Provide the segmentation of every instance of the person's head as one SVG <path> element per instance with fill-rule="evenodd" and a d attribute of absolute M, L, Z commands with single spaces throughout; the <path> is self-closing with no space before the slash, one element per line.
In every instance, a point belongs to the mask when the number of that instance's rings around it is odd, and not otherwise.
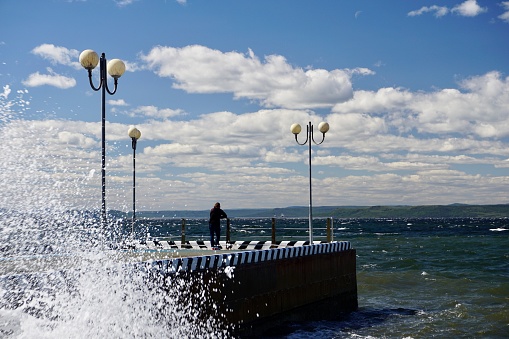
<path fill-rule="evenodd" d="M 214 204 L 214 208 L 220 208 L 220 204 L 221 203 L 217 202 Z"/>

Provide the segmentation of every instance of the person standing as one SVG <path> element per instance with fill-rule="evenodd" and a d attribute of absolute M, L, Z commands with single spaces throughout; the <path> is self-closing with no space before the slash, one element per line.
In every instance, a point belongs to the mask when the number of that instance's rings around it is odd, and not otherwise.
<path fill-rule="evenodd" d="M 219 247 L 220 233 L 220 219 L 227 218 L 226 214 L 220 207 L 220 203 L 216 202 L 214 206 L 210 211 L 209 227 L 210 233 L 210 240 L 212 248 Z M 216 241 L 214 238 L 215 235 Z"/>

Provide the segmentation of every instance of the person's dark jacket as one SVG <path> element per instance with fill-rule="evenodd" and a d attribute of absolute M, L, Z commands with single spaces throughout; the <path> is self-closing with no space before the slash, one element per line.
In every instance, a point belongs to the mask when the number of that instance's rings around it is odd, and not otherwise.
<path fill-rule="evenodd" d="M 209 224 L 212 226 L 220 226 L 220 219 L 225 218 L 227 218 L 227 216 L 225 212 L 220 208 L 217 208 L 215 207 L 211 209 L 210 214 Z"/>

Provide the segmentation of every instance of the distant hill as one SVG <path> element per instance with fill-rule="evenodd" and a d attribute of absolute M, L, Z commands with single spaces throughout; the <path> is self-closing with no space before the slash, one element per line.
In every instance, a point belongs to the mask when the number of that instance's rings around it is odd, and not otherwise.
<path fill-rule="evenodd" d="M 176 210 L 174 211 L 140 211 L 136 212 L 136 216 L 142 218 L 208 218 L 210 210 Z M 273 217 L 273 209 L 225 209 L 225 211 L 229 217 L 243 217 L 247 218 L 254 217 Z"/>
<path fill-rule="evenodd" d="M 399 206 L 321 206 L 313 207 L 313 217 L 352 218 L 463 218 L 475 217 L 480 218 L 509 218 L 509 204 L 489 205 L 478 205 L 453 204 L 449 205 Z M 261 218 L 278 217 L 303 218 L 308 217 L 308 206 L 289 206 L 291 207 L 268 209 L 224 209 L 230 218 Z M 209 210 L 194 211 L 184 210 L 177 211 L 140 211 L 136 213 L 138 218 L 208 218 L 209 214 Z M 112 214 L 125 217 L 131 214 L 112 210 Z"/>
<path fill-rule="evenodd" d="M 475 205 L 453 204 L 451 205 L 437 205 L 415 206 L 374 206 L 368 207 L 346 208 L 339 207 L 330 213 L 332 217 L 343 218 L 467 218 L 471 217 L 484 218 L 502 218 L 509 217 L 509 205 L 505 204 L 501 205 Z"/>

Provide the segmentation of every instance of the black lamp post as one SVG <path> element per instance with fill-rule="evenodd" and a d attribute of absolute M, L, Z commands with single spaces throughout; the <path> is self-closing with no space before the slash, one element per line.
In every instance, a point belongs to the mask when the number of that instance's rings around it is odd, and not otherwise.
<path fill-rule="evenodd" d="M 128 131 L 129 138 L 130 136 L 132 140 L 133 158 L 133 204 L 132 225 L 132 234 L 134 240 L 135 217 L 135 210 L 136 212 L 135 203 L 135 192 L 136 188 L 135 173 L 135 156 L 137 141 L 141 136 L 141 132 L 136 128 L 135 127 L 131 127 Z"/>
<path fill-rule="evenodd" d="M 106 185 L 105 181 L 106 175 L 105 171 L 106 159 L 105 124 L 106 122 L 105 113 L 105 100 L 106 92 L 111 95 L 115 94 L 117 89 L 118 78 L 122 76 L 125 71 L 125 65 L 120 59 L 113 59 L 107 62 L 104 52 L 99 59 L 97 53 L 92 50 L 85 50 L 80 54 L 79 61 L 83 67 L 88 70 L 88 74 L 90 85 L 94 91 L 98 91 L 102 89 L 101 107 L 102 113 L 102 193 L 101 216 L 101 223 L 104 229 L 106 222 Z M 94 86 L 92 79 L 92 71 L 96 66 L 100 61 L 100 81 L 98 87 Z M 107 73 L 114 78 L 114 87 L 113 92 L 108 88 Z"/>
<path fill-rule="evenodd" d="M 325 122 L 321 122 L 318 126 L 319 131 L 322 133 L 322 140 L 318 143 L 314 140 L 313 133 L 313 126 L 310 121 L 307 126 L 306 139 L 302 144 L 298 140 L 298 135 L 301 131 L 301 126 L 295 123 L 291 127 L 291 131 L 295 136 L 296 142 L 300 145 L 305 145 L 307 142 L 309 146 L 309 241 L 311 245 L 313 242 L 313 237 L 312 214 L 312 180 L 311 161 L 312 157 L 311 148 L 312 142 L 319 146 L 323 142 L 325 138 L 325 134 L 329 129 L 329 124 Z"/>

